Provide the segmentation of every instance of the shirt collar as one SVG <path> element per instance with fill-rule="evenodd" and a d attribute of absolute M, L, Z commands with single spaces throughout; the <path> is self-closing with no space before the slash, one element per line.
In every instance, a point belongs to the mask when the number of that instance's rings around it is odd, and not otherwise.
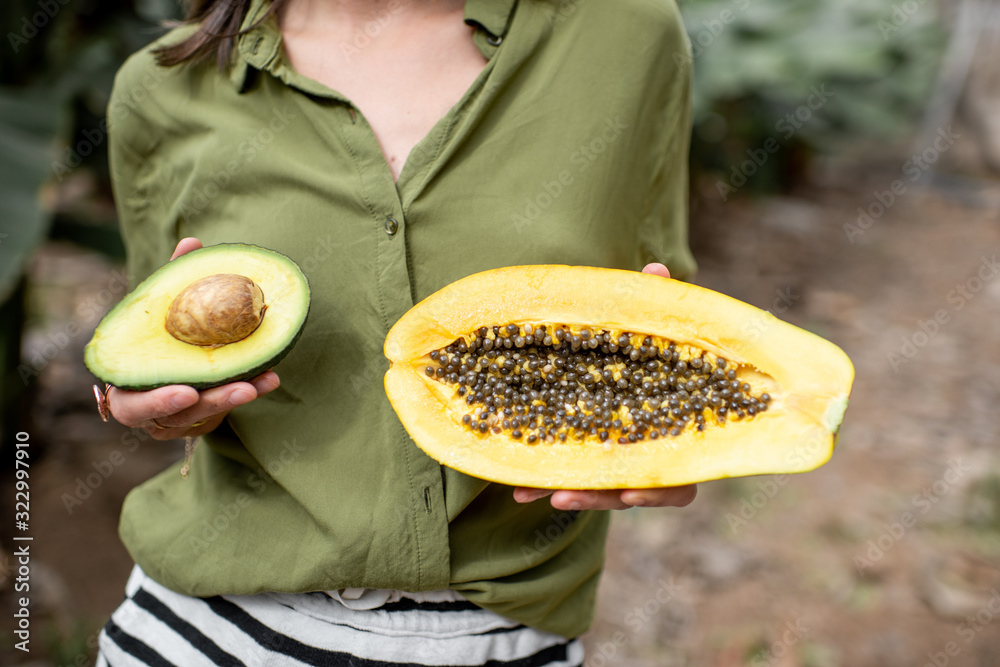
<path fill-rule="evenodd" d="M 261 21 L 270 5 L 271 0 L 252 0 L 241 27 L 234 51 L 230 80 L 240 93 L 245 89 L 250 69 L 266 70 L 278 56 L 281 46 L 281 35 L 274 17 Z M 488 58 L 506 35 L 517 0 L 465 0 L 465 22 L 480 29 L 484 34 L 477 33 L 477 44 Z"/>
<path fill-rule="evenodd" d="M 465 22 L 470 25 L 476 26 L 486 31 L 493 40 L 498 43 L 506 34 L 516 0 L 466 0 L 465 7 Z"/>
<path fill-rule="evenodd" d="M 239 92 L 243 91 L 249 75 L 249 69 L 264 70 L 274 61 L 280 51 L 281 37 L 274 15 L 262 21 L 271 4 L 271 0 L 253 0 L 241 25 L 234 51 L 234 56 L 230 78 Z"/>

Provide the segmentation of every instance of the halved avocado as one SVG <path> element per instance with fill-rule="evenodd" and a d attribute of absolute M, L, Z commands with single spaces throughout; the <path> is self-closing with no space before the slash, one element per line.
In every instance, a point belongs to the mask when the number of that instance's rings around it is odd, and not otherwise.
<path fill-rule="evenodd" d="M 251 378 L 274 366 L 292 349 L 302 330 L 310 305 L 310 291 L 307 279 L 291 259 L 272 250 L 245 244 L 220 244 L 192 251 L 164 265 L 132 291 L 101 320 L 85 350 L 85 363 L 89 370 L 102 381 L 124 389 L 145 390 L 173 384 L 183 384 L 202 389 Z M 184 342 L 168 331 L 167 322 L 177 298 L 191 286 L 213 276 L 242 276 L 251 281 L 263 295 L 263 307 L 256 301 L 253 316 L 260 323 L 241 340 L 213 345 Z M 206 320 L 225 312 L 227 294 L 209 292 L 201 300 Z M 238 282 L 230 279 L 216 281 L 225 287 Z M 240 313 L 239 324 L 246 329 L 246 313 Z"/>

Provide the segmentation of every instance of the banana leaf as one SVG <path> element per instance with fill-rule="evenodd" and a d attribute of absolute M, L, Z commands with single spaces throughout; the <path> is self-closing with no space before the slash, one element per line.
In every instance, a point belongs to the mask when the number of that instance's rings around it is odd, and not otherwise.
<path fill-rule="evenodd" d="M 0 303 L 6 301 L 20 277 L 29 258 L 47 236 L 51 215 L 42 204 L 42 187 L 50 175 L 53 141 L 60 126 L 62 115 L 59 104 L 44 94 L 16 93 L 9 89 L 0 89 Z"/>

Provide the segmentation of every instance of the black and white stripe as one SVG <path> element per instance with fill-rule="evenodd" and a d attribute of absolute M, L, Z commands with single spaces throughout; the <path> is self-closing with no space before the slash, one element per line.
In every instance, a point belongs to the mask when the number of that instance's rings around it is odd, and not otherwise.
<path fill-rule="evenodd" d="M 198 598 L 178 594 L 156 583 L 136 566 L 126 588 L 126 600 L 112 616 L 101 635 L 98 667 L 203 667 L 305 667 L 416 667 L 433 666 L 476 667 L 579 667 L 584 662 L 581 642 L 530 628 L 480 608 L 452 593 L 443 597 L 439 593 L 394 595 L 392 600 L 372 609 L 354 609 L 327 594 L 271 594 Z"/>

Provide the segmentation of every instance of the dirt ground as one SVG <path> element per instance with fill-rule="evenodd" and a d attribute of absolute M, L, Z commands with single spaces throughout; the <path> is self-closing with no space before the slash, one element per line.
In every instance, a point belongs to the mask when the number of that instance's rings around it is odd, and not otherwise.
<path fill-rule="evenodd" d="M 697 502 L 685 509 L 632 509 L 615 517 L 594 628 L 588 635 L 589 667 L 728 667 L 768 665 L 776 667 L 994 667 L 1000 664 L 1000 468 L 995 446 L 1000 425 L 995 406 L 1000 395 L 1000 268 L 993 263 L 1000 246 L 1000 182 L 941 174 L 925 191 L 910 183 L 880 215 L 875 192 L 891 191 L 902 161 L 817 171 L 807 191 L 779 198 L 720 201 L 711 181 L 700 185 L 703 194 L 694 210 L 693 244 L 701 267 L 696 281 L 766 309 L 840 344 L 853 360 L 858 374 L 837 450 L 829 464 L 816 471 L 794 477 L 759 477 L 702 484 Z M 180 445 L 137 441 L 127 428 L 98 422 L 81 352 L 101 306 L 122 296 L 116 269 L 101 258 L 67 246 L 49 245 L 32 265 L 31 326 L 25 348 L 29 360 L 38 358 L 32 419 L 33 651 L 29 656 L 13 649 L 8 635 L 14 568 L 8 541 L 0 554 L 1 664 L 89 665 L 94 634 L 120 600 L 130 561 L 115 534 L 117 514 L 126 491 L 182 455 Z M 858 206 L 874 212 L 870 222 L 858 223 Z M 4 483 L 2 511 L 9 511 L 10 484 Z"/>

